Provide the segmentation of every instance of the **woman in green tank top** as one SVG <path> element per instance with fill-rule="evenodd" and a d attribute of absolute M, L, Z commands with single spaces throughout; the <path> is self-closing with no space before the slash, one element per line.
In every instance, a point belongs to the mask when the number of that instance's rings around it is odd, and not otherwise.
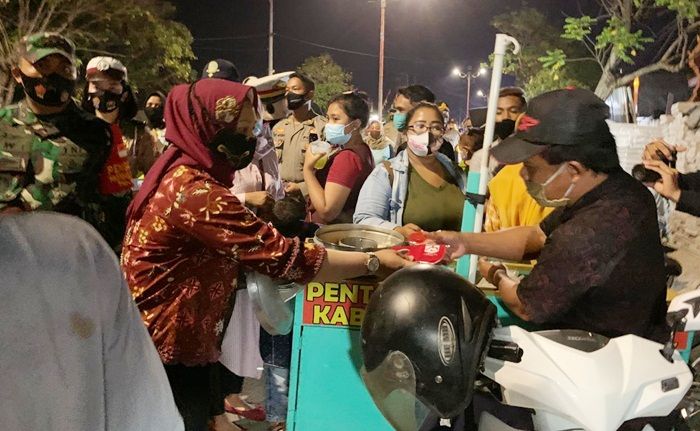
<path fill-rule="evenodd" d="M 426 231 L 447 230 L 460 230 L 463 208 L 465 197 L 460 188 L 435 156 L 439 147 L 444 130 L 443 119 L 438 109 L 432 105 L 418 105 L 408 120 L 407 135 L 407 147 L 409 164 L 408 175 L 408 190 L 404 202 L 403 221 L 404 227 L 397 230 L 408 230 L 414 225 Z"/>

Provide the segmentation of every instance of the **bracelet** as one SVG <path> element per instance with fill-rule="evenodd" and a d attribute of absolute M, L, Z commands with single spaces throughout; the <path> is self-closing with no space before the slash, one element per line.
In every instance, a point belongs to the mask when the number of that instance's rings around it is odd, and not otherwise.
<path fill-rule="evenodd" d="M 501 270 L 506 271 L 506 269 L 504 265 L 500 264 L 494 264 L 496 265 L 492 265 L 487 274 L 486 279 L 489 283 L 491 283 L 495 285 L 494 280 L 495 275 L 497 271 Z"/>
<path fill-rule="evenodd" d="M 504 277 L 507 278 L 507 271 L 504 269 L 498 268 L 494 273 L 493 280 L 492 284 L 498 289 L 500 289 L 500 283 Z"/>

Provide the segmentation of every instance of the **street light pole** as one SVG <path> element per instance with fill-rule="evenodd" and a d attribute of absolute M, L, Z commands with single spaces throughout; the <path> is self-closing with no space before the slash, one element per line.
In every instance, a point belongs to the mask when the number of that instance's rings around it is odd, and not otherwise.
<path fill-rule="evenodd" d="M 378 105 L 377 110 L 378 116 L 381 122 L 383 107 L 383 90 L 384 68 L 384 53 L 385 31 L 386 0 L 381 0 L 380 5 L 380 15 L 379 56 L 378 88 Z"/>
<path fill-rule="evenodd" d="M 466 104 L 466 108 L 465 117 L 469 117 L 469 112 L 471 105 L 470 101 L 471 99 L 471 83 L 472 77 L 471 73 L 472 71 L 472 67 L 470 66 L 468 67 L 467 76 L 467 89 Z"/>
<path fill-rule="evenodd" d="M 268 75 L 272 75 L 274 73 L 273 60 L 274 31 L 273 30 L 273 16 L 274 18 L 273 9 L 273 4 L 274 0 L 268 0 L 269 6 L 269 21 L 268 44 Z"/>
<path fill-rule="evenodd" d="M 462 71 L 457 67 L 453 69 L 452 74 L 462 79 L 467 79 L 466 105 L 466 116 L 469 116 L 469 112 L 471 105 L 471 81 L 476 78 L 486 73 L 486 69 L 482 68 L 479 68 L 476 73 L 472 73 L 472 67 L 468 66 L 467 73 L 460 72 Z"/>

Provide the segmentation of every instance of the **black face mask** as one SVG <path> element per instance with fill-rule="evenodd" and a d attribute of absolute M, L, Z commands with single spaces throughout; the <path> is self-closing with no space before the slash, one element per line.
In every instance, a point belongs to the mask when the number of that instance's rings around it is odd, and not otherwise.
<path fill-rule="evenodd" d="M 287 105 L 288 109 L 293 110 L 300 108 L 306 101 L 304 94 L 298 94 L 290 92 L 286 95 Z"/>
<path fill-rule="evenodd" d="M 495 128 L 494 132 L 495 136 L 501 139 L 501 140 L 505 139 L 514 133 L 515 129 L 515 121 L 510 119 L 506 119 L 495 123 Z"/>
<path fill-rule="evenodd" d="M 125 93 L 119 94 L 114 93 L 107 91 L 99 91 L 94 93 L 90 93 L 89 96 L 92 103 L 96 110 L 105 113 L 109 113 L 114 111 L 120 108 L 124 98 Z M 95 104 L 95 99 L 99 99 L 99 103 Z"/>
<path fill-rule="evenodd" d="M 54 73 L 46 77 L 36 78 L 27 76 L 20 71 L 23 87 L 25 92 L 32 100 L 41 105 L 54 107 L 62 105 L 69 101 L 75 87 L 75 81 L 64 77 Z"/>
<path fill-rule="evenodd" d="M 150 124 L 155 127 L 159 127 L 163 125 L 163 106 L 157 107 L 145 107 L 144 112 Z"/>
<path fill-rule="evenodd" d="M 222 129 L 209 141 L 208 148 L 216 154 L 226 158 L 229 163 L 233 166 L 235 170 L 239 170 L 245 168 L 252 162 L 256 147 L 257 142 L 257 138 L 248 138 L 242 134 L 230 129 Z"/>

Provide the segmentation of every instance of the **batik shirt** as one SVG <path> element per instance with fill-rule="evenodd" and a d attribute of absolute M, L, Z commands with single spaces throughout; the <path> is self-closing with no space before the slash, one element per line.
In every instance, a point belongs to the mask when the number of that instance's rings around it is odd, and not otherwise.
<path fill-rule="evenodd" d="M 211 363 L 218 360 L 225 326 L 231 310 L 230 302 L 240 271 L 257 271 L 271 277 L 305 282 L 317 273 L 325 258 L 326 250 L 319 246 L 301 243 L 298 239 L 285 238 L 271 226 L 260 220 L 237 199 L 229 190 L 206 173 L 195 168 L 180 166 L 167 173 L 140 218 L 129 223 L 122 253 L 122 266 L 133 296 L 164 363 L 192 365 Z"/>
<path fill-rule="evenodd" d="M 654 201 L 651 195 L 642 184 L 620 169 L 611 173 L 605 181 L 587 193 L 571 206 L 556 209 L 539 225 L 547 237 L 537 263 L 530 274 L 520 282 L 517 293 L 526 313 L 532 321 L 548 328 L 585 330 L 611 337 L 632 334 L 662 342 L 669 336 L 665 321 L 666 305 L 666 292 L 663 249 L 661 245 Z"/>
<path fill-rule="evenodd" d="M 48 122 L 43 122 L 21 102 L 20 104 L 0 109 L 0 210 L 9 205 L 14 205 L 29 210 L 51 210 L 64 198 L 75 191 L 77 177 L 88 157 L 89 153 L 61 133 L 56 126 Z"/>

